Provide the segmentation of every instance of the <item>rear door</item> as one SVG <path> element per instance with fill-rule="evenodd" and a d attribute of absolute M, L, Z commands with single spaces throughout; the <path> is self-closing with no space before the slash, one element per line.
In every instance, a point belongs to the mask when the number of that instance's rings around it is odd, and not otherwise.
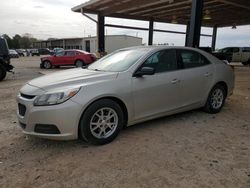
<path fill-rule="evenodd" d="M 241 53 L 240 48 L 236 47 L 234 48 L 232 48 L 233 53 L 232 58 L 232 62 L 241 62 L 242 60 L 242 51 Z"/>
<path fill-rule="evenodd" d="M 208 93 L 209 93 L 213 83 L 213 77 L 215 69 L 213 64 L 207 60 L 208 59 L 201 54 L 195 51 L 191 50 L 179 50 L 177 51 L 178 57 L 178 59 L 183 68 L 182 73 L 180 76 L 180 88 L 181 86 L 180 94 L 182 97 L 180 98 L 180 102 L 182 107 L 194 106 L 198 106 L 207 99 Z"/>

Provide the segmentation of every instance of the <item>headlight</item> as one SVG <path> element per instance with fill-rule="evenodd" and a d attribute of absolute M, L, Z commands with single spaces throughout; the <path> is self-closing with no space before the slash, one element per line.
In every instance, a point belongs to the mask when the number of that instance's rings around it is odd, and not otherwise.
<path fill-rule="evenodd" d="M 80 89 L 80 88 L 73 88 L 64 91 L 60 91 L 51 93 L 46 93 L 37 97 L 34 102 L 34 106 L 46 106 L 51 105 L 60 104 L 66 101 L 76 95 Z"/>

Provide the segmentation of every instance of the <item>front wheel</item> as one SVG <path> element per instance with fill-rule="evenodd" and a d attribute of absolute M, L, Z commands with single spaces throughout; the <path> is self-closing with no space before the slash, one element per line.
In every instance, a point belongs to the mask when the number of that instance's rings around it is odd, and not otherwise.
<path fill-rule="evenodd" d="M 124 122 L 124 116 L 123 112 L 121 108 L 117 103 L 112 100 L 108 99 L 104 99 L 95 102 L 89 107 L 87 109 L 80 120 L 79 135 L 88 142 L 95 145 L 99 145 L 106 144 L 112 141 L 116 138 L 123 126 Z"/>
<path fill-rule="evenodd" d="M 0 81 L 2 81 L 6 76 L 6 70 L 0 63 Z"/>
<path fill-rule="evenodd" d="M 52 67 L 52 66 L 51 62 L 47 61 L 44 61 L 43 63 L 43 67 L 46 69 L 51 69 Z"/>
<path fill-rule="evenodd" d="M 224 105 L 226 97 L 226 92 L 225 88 L 221 85 L 216 85 L 211 91 L 208 98 L 205 106 L 204 109 L 207 112 L 213 114 L 220 112 Z"/>

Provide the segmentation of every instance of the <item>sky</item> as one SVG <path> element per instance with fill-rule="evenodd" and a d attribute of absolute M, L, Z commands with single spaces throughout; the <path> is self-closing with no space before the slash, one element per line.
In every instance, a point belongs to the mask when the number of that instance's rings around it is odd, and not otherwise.
<path fill-rule="evenodd" d="M 72 12 L 71 8 L 87 1 L 88 0 L 6 0 L 8 1 L 1 0 L 0 11 L 0 23 L 1 27 L 0 31 L 0 35 L 7 34 L 12 37 L 16 34 L 30 33 L 35 37 L 39 39 L 58 38 L 85 37 L 90 35 L 92 36 L 96 36 L 96 24 L 92 21 L 86 18 L 79 13 Z M 220 48 L 230 46 L 250 46 L 250 26 L 239 26 L 235 31 L 231 27 L 218 29 L 218 32 L 216 48 Z M 154 32 L 154 43 L 156 44 L 169 43 L 170 45 L 183 46 L 185 42 L 185 35 Z M 109 35 L 116 34 L 124 34 L 141 37 L 144 43 L 147 43 L 148 32 L 144 31 L 110 28 L 106 27 L 105 33 Z M 118 24 L 141 27 L 148 27 L 148 22 L 113 18 L 107 18 L 106 23 Z M 161 23 L 155 23 L 155 28 L 177 31 L 185 31 L 186 27 L 182 25 L 165 24 Z M 211 46 L 211 37 L 201 37 L 201 46 Z M 212 34 L 212 28 L 202 28 L 202 34 Z"/>

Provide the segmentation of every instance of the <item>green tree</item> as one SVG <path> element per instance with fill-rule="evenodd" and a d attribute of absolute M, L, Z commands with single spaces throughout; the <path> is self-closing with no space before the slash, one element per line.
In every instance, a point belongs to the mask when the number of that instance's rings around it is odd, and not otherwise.
<path fill-rule="evenodd" d="M 8 44 L 9 48 L 13 48 L 12 39 L 6 34 L 3 35 L 3 36 L 6 40 Z"/>
<path fill-rule="evenodd" d="M 13 46 L 15 49 L 19 49 L 20 47 L 20 41 L 22 37 L 20 35 L 16 34 L 13 38 L 12 40 Z"/>
<path fill-rule="evenodd" d="M 30 39 L 27 37 L 21 37 L 20 42 L 19 40 L 20 47 L 25 49 L 30 48 L 31 44 Z"/>
<path fill-rule="evenodd" d="M 20 48 L 27 49 L 32 47 L 32 43 L 38 41 L 38 40 L 31 35 L 32 34 L 26 33 L 21 36 L 18 34 L 17 34 L 12 38 L 10 37 L 6 34 L 3 35 L 3 36 L 6 40 L 10 49 L 18 49 Z"/>

